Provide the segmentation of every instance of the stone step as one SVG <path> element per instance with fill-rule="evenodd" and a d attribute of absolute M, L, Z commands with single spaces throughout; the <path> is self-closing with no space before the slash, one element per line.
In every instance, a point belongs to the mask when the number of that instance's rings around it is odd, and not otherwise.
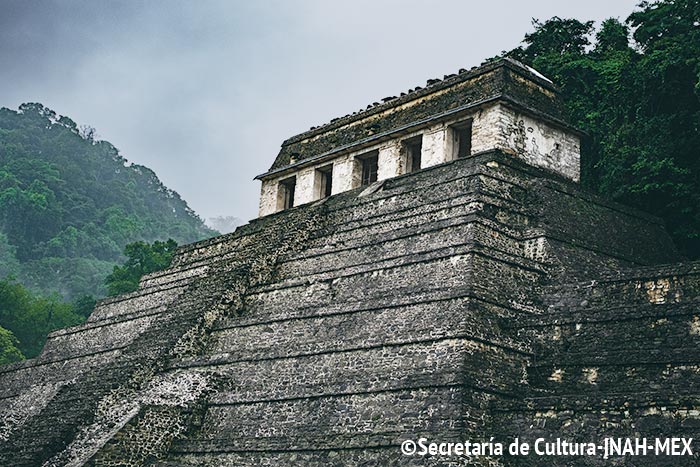
<path fill-rule="evenodd" d="M 263 253 L 298 232 L 304 232 L 308 230 L 309 224 L 321 211 L 317 206 L 307 205 L 301 208 L 291 209 L 263 218 L 255 219 L 248 224 L 239 227 L 233 233 L 194 243 L 179 248 L 172 261 L 171 268 L 186 268 L 218 262 L 223 260 L 238 261 L 253 257 L 257 254 Z"/>
<path fill-rule="evenodd" d="M 95 321 L 71 328 L 65 329 L 61 332 L 50 334 L 38 359 L 42 361 L 47 361 L 70 358 L 91 353 L 106 351 L 122 348 L 128 345 L 146 329 L 154 323 L 165 310 L 164 307 L 159 307 L 148 313 L 140 312 L 135 316 L 116 316 L 108 322 L 100 321 Z"/>
<path fill-rule="evenodd" d="M 188 280 L 206 275 L 209 268 L 208 264 L 204 263 L 198 264 L 190 264 L 180 267 L 171 267 L 164 270 L 144 275 L 140 281 L 139 288 L 143 290 L 151 289 L 164 288 L 174 285 L 181 281 Z"/>
<path fill-rule="evenodd" d="M 399 260 L 407 256 L 430 252 L 438 245 L 442 249 L 474 244 L 490 252 L 501 252 L 507 255 L 526 258 L 526 241 L 501 232 L 481 223 L 477 216 L 467 216 L 405 229 L 378 237 L 371 235 L 359 235 L 363 240 L 354 242 L 350 245 L 342 242 L 336 242 L 334 238 L 328 238 L 328 244 L 325 248 L 314 251 L 306 251 L 290 259 L 283 259 L 277 267 L 278 278 L 308 277 L 312 275 L 319 275 L 338 270 L 342 270 L 364 265 L 371 265 L 384 261 Z"/>
<path fill-rule="evenodd" d="M 607 275 L 593 281 L 565 285 L 550 290 L 545 301 L 553 312 L 570 312 L 579 309 L 604 309 L 612 307 L 652 304 L 677 303 L 694 299 L 700 297 L 700 262 L 690 262 L 682 265 L 639 268 L 628 269 Z"/>
<path fill-rule="evenodd" d="M 658 349 L 670 349 L 700 345 L 700 310 L 696 307 L 688 310 L 686 315 L 665 316 L 642 318 L 635 320 L 589 323 L 580 323 L 551 329 L 549 333 L 549 339 L 543 340 L 541 344 L 549 347 L 548 353 L 558 358 L 563 354 L 589 354 L 600 353 L 602 348 L 609 353 L 621 351 L 654 351 Z M 544 350 L 539 354 L 543 355 Z"/>
<path fill-rule="evenodd" d="M 464 424 L 463 420 L 479 414 L 463 414 L 460 409 L 465 389 L 458 386 L 436 386 L 430 387 L 372 393 L 330 396 L 317 398 L 228 405 L 209 405 L 201 429 L 196 436 L 187 441 L 187 450 L 204 449 L 241 451 L 246 450 L 277 450 L 293 446 L 299 449 L 326 449 L 395 444 L 400 438 L 425 433 L 440 435 L 454 434 Z M 267 422 L 263 425 L 258 422 L 263 419 Z M 181 447 L 174 450 L 185 450 Z"/>
<path fill-rule="evenodd" d="M 533 209 L 538 212 L 538 226 L 546 230 L 548 235 L 564 240 L 573 245 L 592 246 L 615 258 L 623 259 L 632 263 L 644 265 L 682 261 L 660 219 L 622 205 L 604 200 L 597 196 L 590 194 L 571 185 L 557 183 L 551 180 L 533 180 L 531 192 Z"/>
<path fill-rule="evenodd" d="M 376 344 L 364 343 L 354 347 L 344 346 L 331 350 L 309 352 L 288 350 L 288 353 L 248 359 L 229 354 L 209 354 L 207 358 L 180 361 L 173 364 L 174 369 L 214 372 L 224 378 L 225 386 L 213 400 L 228 404 L 290 399 L 391 390 L 442 384 L 463 384 L 478 390 L 499 393 L 514 392 L 513 382 L 521 376 L 524 357 L 522 353 L 498 343 L 483 342 L 467 335 L 459 336 L 440 337 Z M 473 365 L 479 364 L 480 371 L 474 374 L 466 370 Z M 272 374 L 276 375 L 273 380 L 268 377 Z"/>
<path fill-rule="evenodd" d="M 206 458 L 212 466 L 238 467 L 277 466 L 334 467 L 361 466 L 403 467 L 463 467 L 467 465 L 476 466 L 475 462 L 459 456 L 414 456 L 410 457 L 401 454 L 399 443 L 385 446 L 371 445 L 347 449 L 288 449 L 268 452 L 250 451 L 226 452 L 229 448 L 224 447 L 223 452 L 212 449 L 206 453 Z M 201 446 L 189 445 L 185 442 L 178 444 L 175 448 L 186 452 L 173 454 L 164 462 L 155 464 L 156 467 L 198 467 L 202 465 L 202 454 L 195 451 L 201 450 Z M 499 465 L 498 460 L 483 460 L 483 467 Z M 453 441 L 459 440 L 458 435 Z M 196 452 L 187 452 L 188 449 Z"/>
<path fill-rule="evenodd" d="M 563 358 L 568 354 L 600 354 L 602 348 L 607 352 L 668 349 L 688 346 L 700 342 L 700 298 L 681 303 L 651 304 L 610 308 L 603 310 L 584 309 L 571 313 L 545 313 L 541 315 L 520 316 L 513 320 L 503 319 L 500 326 L 515 336 L 532 340 L 535 344 L 535 350 L 540 361 L 551 361 Z"/>
<path fill-rule="evenodd" d="M 552 328 L 561 335 L 562 328 L 574 327 L 574 329 L 582 330 L 586 326 L 601 326 L 619 323 L 633 323 L 637 321 L 664 319 L 674 319 L 696 315 L 700 302 L 700 297 L 690 297 L 678 302 L 631 304 L 612 304 L 604 308 L 586 307 L 573 308 L 569 310 L 548 311 L 540 314 L 522 315 L 516 320 L 502 321 L 501 326 L 505 329 L 526 332 L 531 331 L 536 332 L 541 331 L 548 334 Z"/>
<path fill-rule="evenodd" d="M 493 325 L 494 319 L 493 314 L 508 312 L 470 298 L 456 297 L 417 302 L 413 300 L 409 305 L 395 304 L 384 306 L 380 303 L 370 303 L 368 308 L 326 310 L 310 309 L 303 315 L 289 316 L 274 320 L 262 320 L 254 314 L 244 321 L 230 318 L 218 325 L 212 332 L 212 343 L 208 350 L 218 355 L 236 348 L 235 358 L 242 359 L 278 358 L 297 353 L 314 353 L 335 351 L 345 348 L 355 348 L 363 346 L 390 345 L 408 342 L 468 335 L 483 342 L 490 342 L 523 352 L 528 350 L 521 342 L 499 333 Z M 389 337 L 383 335 L 387 330 L 391 331 Z"/>
<path fill-rule="evenodd" d="M 293 355 L 280 359 L 226 364 L 207 369 L 231 376 L 230 384 L 213 399 L 213 403 L 231 404 L 254 403 L 278 400 L 305 399 L 411 389 L 423 387 L 459 384 L 477 391 L 489 393 L 512 393 L 514 389 L 508 378 L 518 375 L 522 367 L 522 356 L 514 352 L 466 338 L 450 338 L 369 348 L 350 349 L 341 352 L 304 355 Z M 467 363 L 480 363 L 484 370 L 476 374 L 469 374 L 465 371 Z M 280 378 L 262 385 L 258 382 L 267 376 L 266 369 L 270 370 Z M 387 363 L 383 367 L 367 366 L 366 361 Z M 462 349 L 470 352 L 467 357 L 459 353 Z M 503 368 L 497 368 L 497 363 L 503 363 Z"/>
<path fill-rule="evenodd" d="M 282 280 L 275 284 L 251 289 L 246 297 L 246 311 L 263 319 L 274 319 L 292 315 L 302 308 L 325 308 L 340 304 L 352 306 L 392 297 L 398 299 L 409 297 L 419 300 L 423 297 L 446 289 L 477 297 L 482 297 L 495 303 L 510 304 L 514 302 L 520 307 L 537 304 L 536 286 L 544 273 L 538 264 L 517 258 L 489 256 L 473 247 L 461 247 L 401 258 L 399 262 L 371 264 L 317 276 L 311 276 L 303 280 Z M 476 278 L 471 272 L 476 262 L 483 272 Z M 518 300 L 508 300 L 505 295 L 512 290 Z"/>
<path fill-rule="evenodd" d="M 497 326 L 496 320 L 500 317 L 510 317 L 531 311 L 519 303 L 497 304 L 483 300 L 476 296 L 471 287 L 443 287 L 414 294 L 384 294 L 366 299 L 329 301 L 321 307 L 316 303 L 297 303 L 280 306 L 275 309 L 266 308 L 259 302 L 253 301 L 253 294 L 246 297 L 246 310 L 241 314 L 232 314 L 223 317 L 214 328 L 213 333 L 231 328 L 282 323 L 288 320 L 304 319 L 364 312 L 382 312 L 386 310 L 405 311 L 414 305 L 418 309 L 429 309 L 444 305 L 450 307 L 452 303 L 464 303 L 465 308 L 472 310 L 487 310 L 477 312 L 485 314 L 493 325 Z M 263 295 L 275 292 L 270 290 Z M 514 341 L 522 341 L 518 339 L 510 339 Z"/>
<path fill-rule="evenodd" d="M 659 391 L 664 390 L 671 394 L 679 394 L 700 389 L 700 362 L 692 364 L 682 363 L 625 364 L 615 365 L 611 364 L 594 366 L 576 365 L 566 365 L 536 366 L 527 368 L 527 378 L 530 388 L 530 394 L 549 395 L 565 394 L 598 395 L 602 397 L 611 394 L 629 392 Z"/>
<path fill-rule="evenodd" d="M 175 283 L 166 288 L 155 288 L 143 289 L 99 302 L 94 310 L 88 319 L 88 323 L 125 316 L 134 315 L 141 313 L 148 314 L 157 309 L 162 309 L 177 300 L 185 291 L 190 284 L 190 280 L 183 280 Z"/>
<path fill-rule="evenodd" d="M 451 219 L 474 215 L 485 223 L 492 225 L 504 232 L 517 234 L 521 231 L 520 227 L 529 225 L 531 221 L 526 211 L 510 206 L 505 206 L 497 200 L 490 199 L 482 195 L 476 194 L 470 194 L 444 203 L 416 206 L 404 211 L 396 212 L 395 216 L 379 218 L 366 218 L 356 221 L 340 224 L 340 228 L 336 227 L 341 221 L 335 221 L 333 229 L 320 230 L 318 236 L 311 237 L 303 253 L 316 254 L 318 249 L 322 252 L 331 244 L 335 243 L 348 247 L 367 244 L 369 240 L 381 240 L 395 236 L 399 236 L 403 230 L 423 227 L 427 228 L 434 223 L 443 223 Z M 502 222 L 507 219 L 512 222 Z"/>
<path fill-rule="evenodd" d="M 366 197 L 357 199 L 345 206 L 339 201 L 329 199 L 324 206 L 328 209 L 324 215 L 332 220 L 334 233 L 346 233 L 354 231 L 360 227 L 405 220 L 454 206 L 481 201 L 509 210 L 522 213 L 529 211 L 523 188 L 518 188 L 522 194 L 518 196 L 507 195 L 514 190 L 512 186 L 493 188 L 488 182 L 489 178 L 472 176 L 467 178 L 451 180 L 450 182 L 433 183 L 428 185 L 421 192 L 411 191 L 401 192 L 394 190 L 385 190 Z"/>
<path fill-rule="evenodd" d="M 35 381 L 40 381 L 40 387 L 45 388 L 46 395 L 51 393 L 52 388 L 57 388 L 66 382 L 83 374 L 86 368 L 93 370 L 110 364 L 121 355 L 121 348 L 107 351 L 77 355 L 69 358 L 46 361 L 39 361 L 35 359 L 22 362 L 18 364 L 4 366 L 0 372 L 0 377 L 3 383 L 0 387 L 0 398 L 13 396 L 24 392 L 37 385 Z"/>
<path fill-rule="evenodd" d="M 651 415 L 667 412 L 671 414 L 674 409 L 678 411 L 679 416 L 686 415 L 693 418 L 693 425 L 700 428 L 700 423 L 697 423 L 700 413 L 697 408 L 700 404 L 700 398 L 696 392 L 685 391 L 678 393 L 673 393 L 665 390 L 647 391 L 630 391 L 605 394 L 574 394 L 550 395 L 535 397 L 526 397 L 522 399 L 495 399 L 491 408 L 495 413 L 510 412 L 524 412 L 539 413 L 545 416 L 548 411 L 555 413 L 568 413 L 570 419 L 575 412 L 587 413 L 585 412 L 599 413 L 603 411 L 613 414 L 617 412 L 633 411 L 646 412 Z"/>
<path fill-rule="evenodd" d="M 674 365 L 687 364 L 691 365 L 700 362 L 700 349 L 694 344 L 689 342 L 687 346 L 671 348 L 655 347 L 638 347 L 633 344 L 628 348 L 613 350 L 601 349 L 594 354 L 587 352 L 583 353 L 565 352 L 558 354 L 553 353 L 543 357 L 538 355 L 538 362 L 535 366 L 539 365 L 549 367 L 556 362 L 557 367 L 564 368 L 568 366 L 593 367 L 604 365 L 646 365 L 665 364 Z"/>

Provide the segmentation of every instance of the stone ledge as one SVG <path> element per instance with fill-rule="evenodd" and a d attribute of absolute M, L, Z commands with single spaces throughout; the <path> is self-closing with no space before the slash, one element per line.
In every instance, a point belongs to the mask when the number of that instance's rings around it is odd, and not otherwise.
<path fill-rule="evenodd" d="M 626 410 L 657 409 L 661 407 L 684 407 L 691 408 L 700 406 L 700 398 L 695 394 L 687 394 L 669 395 L 662 392 L 632 392 L 626 393 L 585 395 L 575 394 L 559 396 L 531 397 L 526 398 L 522 401 L 500 401 L 492 407 L 495 412 L 539 412 L 550 409 L 556 412 L 565 412 L 569 410 L 586 413 L 594 413 L 604 410 Z"/>
<path fill-rule="evenodd" d="M 325 351 L 290 354 L 283 356 L 277 356 L 242 359 L 230 358 L 230 354 L 222 354 L 219 356 L 212 356 L 206 359 L 181 360 L 171 363 L 169 369 L 192 368 L 197 368 L 248 362 L 266 361 L 288 359 L 295 359 L 323 355 L 380 349 L 387 347 L 393 347 L 408 346 L 417 344 L 437 342 L 456 339 L 466 339 L 509 352 L 515 354 L 527 356 L 532 356 L 532 354 L 520 348 L 511 348 L 504 344 L 483 339 L 470 334 L 460 333 L 456 333 L 453 335 L 427 339 L 408 340 L 396 342 L 388 341 L 378 344 L 370 346 L 350 347 Z"/>
<path fill-rule="evenodd" d="M 409 306 L 464 299 L 478 306 L 486 306 L 495 308 L 499 310 L 499 314 L 494 314 L 494 320 L 505 313 L 514 316 L 521 313 L 525 314 L 532 313 L 533 310 L 514 304 L 507 304 L 497 303 L 480 296 L 475 295 L 470 287 L 450 287 L 445 289 L 433 290 L 420 296 L 410 297 L 391 298 L 385 302 L 381 300 L 373 300 L 369 302 L 362 301 L 338 304 L 326 307 L 309 306 L 297 308 L 294 312 L 283 316 L 275 317 L 259 313 L 246 315 L 236 316 L 218 327 L 213 328 L 214 331 L 249 327 L 277 323 L 298 319 L 310 319 L 349 313 L 356 313 L 400 308 Z"/>
<path fill-rule="evenodd" d="M 249 290 L 248 294 L 260 294 L 274 291 L 304 287 L 316 282 L 326 282 L 333 279 L 347 278 L 361 276 L 375 272 L 403 268 L 418 264 L 428 264 L 458 256 L 478 256 L 513 266 L 519 267 L 526 271 L 545 275 L 546 271 L 541 264 L 535 261 L 496 251 L 490 248 L 486 249 L 474 242 L 465 242 L 464 244 L 445 248 L 441 248 L 423 253 L 401 256 L 401 261 L 396 262 L 391 259 L 382 262 L 391 263 L 383 266 L 376 262 L 370 262 L 351 267 L 341 268 L 342 274 L 333 275 L 329 274 L 321 274 L 300 278 L 284 279 L 272 284 L 256 286 Z"/>
<path fill-rule="evenodd" d="M 540 315 L 520 318 L 516 320 L 503 320 L 501 326 L 505 329 L 530 329 L 581 324 L 590 324 L 617 323 L 654 318 L 697 315 L 700 308 L 700 297 L 688 301 L 657 304 L 650 303 L 635 305 L 613 305 L 606 308 L 597 307 L 587 308 L 577 308 L 571 311 L 550 312 Z"/>
<path fill-rule="evenodd" d="M 664 364 L 673 365 L 695 364 L 700 362 L 700 350 L 697 346 L 683 347 L 678 347 L 670 349 L 661 349 L 649 346 L 650 347 L 637 347 L 629 349 L 611 350 L 600 350 L 595 356 L 588 353 L 560 353 L 554 358 L 539 356 L 536 362 L 532 364 L 531 368 L 545 367 L 550 368 L 554 365 L 560 368 L 571 367 L 624 367 L 635 366 L 640 367 L 650 365 L 660 365 Z"/>
<path fill-rule="evenodd" d="M 429 245 L 436 243 L 443 245 L 440 249 L 459 248 L 465 245 L 471 245 L 476 253 L 490 251 L 490 256 L 504 258 L 511 258 L 509 262 L 517 261 L 512 258 L 521 258 L 523 262 L 534 261 L 529 265 L 538 264 L 542 267 L 543 262 L 531 260 L 525 256 L 522 241 L 509 233 L 502 232 L 485 222 L 481 222 L 476 215 L 467 215 L 454 218 L 459 220 L 448 224 L 439 226 L 434 229 L 430 228 L 422 229 L 405 229 L 409 232 L 399 233 L 392 231 L 391 237 L 383 240 L 370 241 L 365 244 L 342 247 L 321 252 L 315 252 L 309 255 L 302 253 L 292 258 L 283 258 L 279 264 L 280 272 L 288 269 L 296 274 L 309 278 L 321 277 L 338 271 L 375 265 L 387 262 L 396 261 L 409 256 L 406 252 L 375 257 L 370 261 L 363 257 L 358 250 L 379 247 L 385 247 L 393 242 L 399 242 L 408 240 L 428 234 L 448 234 L 449 230 L 458 227 L 464 227 L 465 238 L 458 238 L 453 242 L 421 242 L 425 249 L 411 252 L 410 255 L 428 254 L 438 250 L 430 249 Z M 466 229 L 475 224 L 486 227 L 492 232 L 497 232 L 506 237 L 515 244 L 511 251 L 485 243 L 476 238 L 472 238 L 474 233 Z M 355 258 L 356 262 L 350 263 L 343 262 L 341 258 L 333 257 L 344 252 L 356 252 Z M 308 262 L 314 262 L 325 258 L 330 264 L 325 266 L 316 264 L 308 267 L 311 271 L 299 270 L 301 266 Z M 287 276 L 285 280 L 291 280 L 294 276 Z"/>

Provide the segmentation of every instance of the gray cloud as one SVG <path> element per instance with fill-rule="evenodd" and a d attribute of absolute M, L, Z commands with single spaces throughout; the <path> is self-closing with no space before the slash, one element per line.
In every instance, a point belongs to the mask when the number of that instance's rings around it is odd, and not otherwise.
<path fill-rule="evenodd" d="M 146 1 L 0 0 L 0 106 L 15 108 L 23 102 L 38 101 L 81 124 L 94 126 L 101 137 L 114 143 L 128 160 L 151 167 L 169 187 L 179 192 L 202 217 L 233 216 L 248 219 L 256 216 L 259 185 L 251 178 L 269 168 L 283 139 L 333 118 L 364 108 L 367 104 L 464 67 L 476 66 L 484 59 L 516 46 L 530 27 L 531 18 L 568 17 L 599 20 L 609 17 L 627 17 L 637 0 L 570 2 L 538 0 L 523 2 L 496 0 L 489 2 L 446 0 L 357 0 L 350 2 L 316 0 L 295 1 L 153 0 Z"/>

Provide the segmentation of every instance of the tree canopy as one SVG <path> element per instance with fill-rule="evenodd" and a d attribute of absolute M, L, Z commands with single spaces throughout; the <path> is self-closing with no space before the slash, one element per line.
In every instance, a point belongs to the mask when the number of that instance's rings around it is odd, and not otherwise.
<path fill-rule="evenodd" d="M 85 318 L 75 313 L 72 305 L 63 301 L 61 297 L 55 294 L 48 297 L 36 296 L 22 285 L 14 280 L 0 280 L 0 347 L 0 356 L 4 355 L 8 359 L 16 359 L 21 358 L 22 354 L 28 357 L 34 357 L 41 351 L 48 333 L 56 329 L 79 324 Z"/>
<path fill-rule="evenodd" d="M 0 109 L 0 278 L 13 273 L 21 283 L 33 290 L 47 294 L 57 292 L 70 300 L 85 294 L 99 296 L 104 294 L 103 278 L 123 259 L 122 252 L 127 244 L 138 241 L 150 242 L 172 238 L 179 242 L 186 243 L 215 235 L 178 195 L 163 185 L 154 172 L 146 167 L 129 163 L 111 143 L 96 140 L 94 129 L 84 126 L 80 128 L 69 117 L 62 116 L 38 103 L 22 104 L 17 112 L 6 108 Z"/>
<path fill-rule="evenodd" d="M 637 207 L 663 218 L 680 250 L 690 258 L 700 258 L 700 0 L 665 0 L 653 2 L 642 2 L 624 23 L 614 18 L 604 21 L 596 32 L 593 22 L 554 17 L 544 22 L 533 21 L 534 32 L 526 35 L 522 46 L 505 53 L 534 67 L 552 79 L 561 89 L 572 123 L 586 131 L 590 136 L 584 145 L 582 159 L 582 184 L 606 196 Z"/>
<path fill-rule="evenodd" d="M 38 103 L 28 103 L 15 110 L 0 108 L 0 364 L 38 355 L 49 331 L 81 323 L 92 311 L 97 297 L 136 289 L 141 275 L 167 266 L 178 242 L 186 243 L 215 235 L 178 195 L 163 185 L 154 172 L 144 166 L 129 164 L 110 142 L 96 140 L 94 128 L 81 126 Z"/>
<path fill-rule="evenodd" d="M 152 244 L 148 244 L 144 242 L 135 242 L 127 245 L 124 252 L 127 257 L 127 261 L 121 266 L 115 266 L 112 273 L 106 278 L 105 283 L 109 295 L 113 296 L 137 290 L 141 277 L 149 273 L 162 270 L 168 267 L 177 248 L 177 244 L 174 240 L 170 239 L 166 242 L 156 241 Z"/>
<path fill-rule="evenodd" d="M 0 279 L 0 365 L 39 355 L 49 332 L 57 329 L 82 323 L 94 309 L 96 302 L 93 296 L 87 295 L 80 296 L 72 302 L 67 302 L 57 294 L 43 296 L 34 293 L 12 278 Z M 156 241 L 151 244 L 143 242 L 136 242 L 126 245 L 124 253 L 127 259 L 123 265 L 114 267 L 113 271 L 105 280 L 105 284 L 111 296 L 136 290 L 143 275 L 164 269 L 168 267 L 177 248 L 177 243 L 170 239 L 164 242 Z"/>
<path fill-rule="evenodd" d="M 11 363 L 24 359 L 24 356 L 18 348 L 19 343 L 18 341 L 12 332 L 4 328 L 0 327 L 0 365 Z"/>

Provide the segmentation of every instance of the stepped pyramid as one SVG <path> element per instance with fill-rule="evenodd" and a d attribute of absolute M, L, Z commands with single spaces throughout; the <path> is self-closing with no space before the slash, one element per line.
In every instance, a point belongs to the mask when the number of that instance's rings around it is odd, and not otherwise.
<path fill-rule="evenodd" d="M 40 357 L 0 368 L 0 466 L 502 466 L 697 465 L 698 457 L 555 457 L 484 455 L 479 457 L 402 455 L 400 445 L 406 439 L 451 442 L 548 438 L 595 443 L 605 437 L 700 437 L 700 263 L 681 262 L 660 220 L 588 193 L 577 184 L 579 134 L 564 122 L 555 87 L 540 74 L 516 62 L 504 60 L 450 76 L 288 140 L 268 173 L 262 174 L 261 217 L 227 235 L 181 247 L 169 269 L 144 277 L 137 292 L 101 301 L 85 324 L 51 333 Z"/>

